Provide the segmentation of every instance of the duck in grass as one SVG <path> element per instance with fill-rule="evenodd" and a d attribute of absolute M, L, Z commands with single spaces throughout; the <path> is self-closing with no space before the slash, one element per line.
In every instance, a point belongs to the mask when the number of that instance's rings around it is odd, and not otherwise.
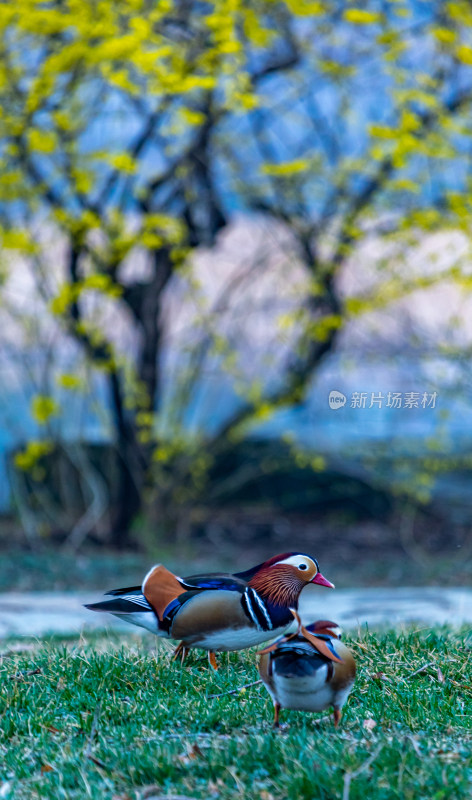
<path fill-rule="evenodd" d="M 298 632 L 283 636 L 260 652 L 259 674 L 273 701 L 274 707 L 274 728 L 280 727 L 279 714 L 281 708 L 313 712 L 319 712 L 333 706 L 334 724 L 336 728 L 339 723 L 342 709 L 354 684 L 356 672 L 356 666 L 352 653 L 339 639 L 339 629 L 335 622 L 320 620 L 304 627 L 297 613 L 293 610 L 298 626 Z"/>
<path fill-rule="evenodd" d="M 158 636 L 180 641 L 175 653 L 183 662 L 190 648 L 200 648 L 208 651 L 210 665 L 216 669 L 215 652 L 240 650 L 263 643 L 274 636 L 282 635 L 293 622 L 292 608 L 297 608 L 299 596 L 303 588 L 310 583 L 333 588 L 333 584 L 322 576 L 316 559 L 306 554 L 290 552 L 277 555 L 251 569 L 233 574 L 225 573 L 200 574 L 182 578 L 175 575 L 161 564 L 152 567 L 143 580 L 143 585 L 108 591 L 111 599 L 84 606 L 90 610 L 110 613 L 132 624 L 146 628 Z"/>

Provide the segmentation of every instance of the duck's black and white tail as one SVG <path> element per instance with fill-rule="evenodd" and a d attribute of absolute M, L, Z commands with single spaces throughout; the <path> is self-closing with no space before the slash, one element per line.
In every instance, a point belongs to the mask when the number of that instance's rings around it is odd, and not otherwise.
<path fill-rule="evenodd" d="M 112 613 L 120 613 L 124 614 L 140 612 L 144 611 L 152 613 L 152 609 L 143 594 L 125 594 L 116 596 L 112 599 L 90 604 L 84 604 L 87 609 L 95 611 L 102 611 Z"/>
<path fill-rule="evenodd" d="M 114 595 L 112 599 L 102 601 L 90 604 L 85 604 L 85 608 L 98 612 L 107 612 L 131 624 L 143 627 L 158 635 L 163 635 L 163 632 L 158 630 L 158 621 L 152 608 L 142 593 L 139 587 L 133 587 L 129 589 L 117 590 L 107 593 Z"/>

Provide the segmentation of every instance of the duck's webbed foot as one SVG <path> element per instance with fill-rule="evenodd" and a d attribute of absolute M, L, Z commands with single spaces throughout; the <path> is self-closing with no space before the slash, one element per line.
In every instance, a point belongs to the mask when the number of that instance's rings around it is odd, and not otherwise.
<path fill-rule="evenodd" d="M 189 652 L 189 649 L 182 640 L 176 648 L 173 655 L 172 660 L 176 660 L 180 657 L 182 665 Z"/>
<path fill-rule="evenodd" d="M 274 703 L 274 717 L 273 728 L 275 729 L 279 729 L 280 727 L 279 715 L 280 713 L 280 707 L 281 707 L 279 703 Z"/>
<path fill-rule="evenodd" d="M 218 666 L 214 651 L 209 650 L 211 651 L 208 651 L 208 660 L 210 665 L 214 670 L 218 670 Z"/>

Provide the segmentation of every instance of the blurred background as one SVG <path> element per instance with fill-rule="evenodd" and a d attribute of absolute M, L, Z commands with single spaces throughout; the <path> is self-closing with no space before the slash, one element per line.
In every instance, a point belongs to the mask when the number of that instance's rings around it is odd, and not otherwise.
<path fill-rule="evenodd" d="M 317 555 L 324 573 L 339 586 L 467 585 L 472 573 L 472 383 L 472 274 L 470 218 L 472 204 L 472 7 L 469 2 L 258 0 L 121 0 L 22 0 L 0 8 L 0 559 L 0 590 L 85 588 L 137 580 L 154 559 L 194 573 L 206 567 L 245 568 L 278 552 L 297 549 Z"/>

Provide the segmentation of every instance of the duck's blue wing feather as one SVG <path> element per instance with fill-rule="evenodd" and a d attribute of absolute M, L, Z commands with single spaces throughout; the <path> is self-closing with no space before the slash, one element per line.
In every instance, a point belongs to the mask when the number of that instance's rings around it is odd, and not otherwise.
<path fill-rule="evenodd" d="M 199 574 L 185 577 L 180 579 L 183 585 L 190 590 L 200 589 L 238 591 L 242 593 L 247 586 L 247 582 L 235 576 L 222 573 L 213 573 L 211 574 Z"/>
<path fill-rule="evenodd" d="M 246 581 L 234 576 L 223 573 L 198 574 L 178 579 L 184 587 L 191 590 L 200 589 L 226 589 L 236 591 L 243 591 L 247 584 Z M 110 590 L 104 594 L 108 596 L 120 596 L 132 594 L 141 594 L 141 586 L 133 586 Z"/>

